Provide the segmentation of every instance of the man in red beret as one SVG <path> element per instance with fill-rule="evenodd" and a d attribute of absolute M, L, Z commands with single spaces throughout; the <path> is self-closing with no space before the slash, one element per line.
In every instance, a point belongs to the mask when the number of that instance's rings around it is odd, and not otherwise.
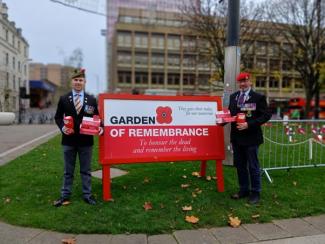
<path fill-rule="evenodd" d="M 232 144 L 234 160 L 234 164 L 237 170 L 239 186 L 239 191 L 231 196 L 232 199 L 239 199 L 248 197 L 251 204 L 256 204 L 260 201 L 261 183 L 260 166 L 258 158 L 258 146 L 263 143 L 263 137 L 261 127 L 262 124 L 267 122 L 271 118 L 271 114 L 268 110 L 267 104 L 265 96 L 254 91 L 253 91 L 249 73 L 243 72 L 238 75 L 236 80 L 240 90 L 230 95 L 229 109 L 232 116 L 235 116 L 240 113 L 245 117 L 245 122 L 235 123 L 237 122 L 231 124 L 231 136 L 230 140 Z"/>

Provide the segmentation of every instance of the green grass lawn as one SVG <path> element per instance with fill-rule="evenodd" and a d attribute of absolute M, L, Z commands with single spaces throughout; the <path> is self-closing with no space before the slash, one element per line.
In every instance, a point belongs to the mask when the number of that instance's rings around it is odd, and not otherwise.
<path fill-rule="evenodd" d="M 112 180 L 112 186 L 113 202 L 102 202 L 101 180 L 93 179 L 93 192 L 98 200 L 98 204 L 94 206 L 87 205 L 82 199 L 80 176 L 77 167 L 71 205 L 55 208 L 51 203 L 59 197 L 62 180 L 63 168 L 62 155 L 59 136 L 0 168 L 0 220 L 17 225 L 35 227 L 63 232 L 80 233 L 145 233 L 150 234 L 169 233 L 175 230 L 209 227 L 226 226 L 228 221 L 228 215 L 238 216 L 245 223 L 268 222 L 274 219 L 309 216 L 325 213 L 325 193 L 324 186 L 325 172 L 324 168 L 313 168 L 271 172 L 274 184 L 269 184 L 263 176 L 263 189 L 261 205 L 255 206 L 248 205 L 245 200 L 235 201 L 230 199 L 229 195 L 237 190 L 236 172 L 233 167 L 224 167 L 225 183 L 225 192 L 217 193 L 214 180 L 209 181 L 192 176 L 192 171 L 199 171 L 200 162 L 183 162 L 121 165 L 117 167 L 130 171 L 127 175 Z M 186 223 L 184 219 L 186 215 L 194 215 L 200 219 L 197 224 Z M 213 176 L 215 171 L 214 163 L 210 162 L 208 167 L 207 174 Z M 145 211 L 143 207 L 145 202 L 151 202 L 154 209 Z M 93 170 L 101 168 L 97 162 L 97 152 L 94 156 Z M 182 211 L 182 206 L 192 206 L 193 210 L 186 213 Z M 183 189 L 180 184 L 190 184 L 188 188 Z M 258 218 L 251 217 L 259 214 Z M 193 197 L 193 191 L 197 196 Z"/>

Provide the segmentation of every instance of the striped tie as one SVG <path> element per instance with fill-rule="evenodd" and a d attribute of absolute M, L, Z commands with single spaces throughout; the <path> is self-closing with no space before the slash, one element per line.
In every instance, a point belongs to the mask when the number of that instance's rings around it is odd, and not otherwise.
<path fill-rule="evenodd" d="M 75 94 L 76 97 L 75 100 L 74 104 L 75 102 L 75 107 L 77 114 L 79 114 L 81 110 L 82 107 L 80 99 L 80 94 Z"/>

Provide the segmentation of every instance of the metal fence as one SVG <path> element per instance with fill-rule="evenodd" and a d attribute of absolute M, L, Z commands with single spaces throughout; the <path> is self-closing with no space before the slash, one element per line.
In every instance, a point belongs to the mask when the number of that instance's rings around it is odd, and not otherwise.
<path fill-rule="evenodd" d="M 325 166 L 325 120 L 271 120 L 263 126 L 264 140 L 264 144 L 260 147 L 259 158 L 261 163 L 261 167 L 267 178 L 271 182 L 273 182 L 268 172 L 272 170 L 297 168 L 314 167 Z"/>
<path fill-rule="evenodd" d="M 41 110 L 39 109 L 30 109 L 25 111 L 21 111 L 19 115 L 19 113 L 16 114 L 16 123 L 27 124 L 51 124 L 55 122 L 54 120 L 55 110 L 54 108 L 49 108 Z"/>

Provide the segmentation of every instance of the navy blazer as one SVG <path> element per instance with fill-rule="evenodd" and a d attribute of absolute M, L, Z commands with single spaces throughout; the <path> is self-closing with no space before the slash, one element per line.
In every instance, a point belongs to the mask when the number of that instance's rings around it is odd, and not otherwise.
<path fill-rule="evenodd" d="M 242 109 L 237 106 L 238 99 L 240 94 L 240 90 L 230 95 L 230 99 L 229 108 L 231 115 L 234 116 L 240 113 L 246 113 L 246 121 L 248 125 L 248 129 L 243 130 L 239 131 L 236 127 L 236 123 L 231 123 L 231 142 L 240 145 L 246 146 L 259 145 L 263 143 L 263 136 L 261 128 L 261 125 L 267 122 L 271 118 L 271 114 L 268 108 L 265 96 L 256 92 L 251 89 L 249 93 L 248 97 L 245 101 L 246 106 L 256 106 L 254 110 L 248 111 L 242 111 Z"/>
<path fill-rule="evenodd" d="M 55 120 L 57 125 L 62 133 L 62 142 L 61 140 L 62 145 L 75 146 L 93 146 L 93 135 L 87 135 L 81 134 L 79 133 L 81 121 L 84 116 L 89 117 L 93 117 L 93 115 L 98 115 L 98 108 L 96 99 L 92 96 L 84 92 L 84 97 L 83 106 L 79 114 L 77 114 L 74 104 L 73 96 L 72 91 L 67 94 L 60 97 L 57 108 L 55 116 Z M 66 116 L 72 116 L 74 121 L 74 134 L 70 135 L 66 135 L 62 132 L 62 128 L 64 125 L 63 118 Z"/>

